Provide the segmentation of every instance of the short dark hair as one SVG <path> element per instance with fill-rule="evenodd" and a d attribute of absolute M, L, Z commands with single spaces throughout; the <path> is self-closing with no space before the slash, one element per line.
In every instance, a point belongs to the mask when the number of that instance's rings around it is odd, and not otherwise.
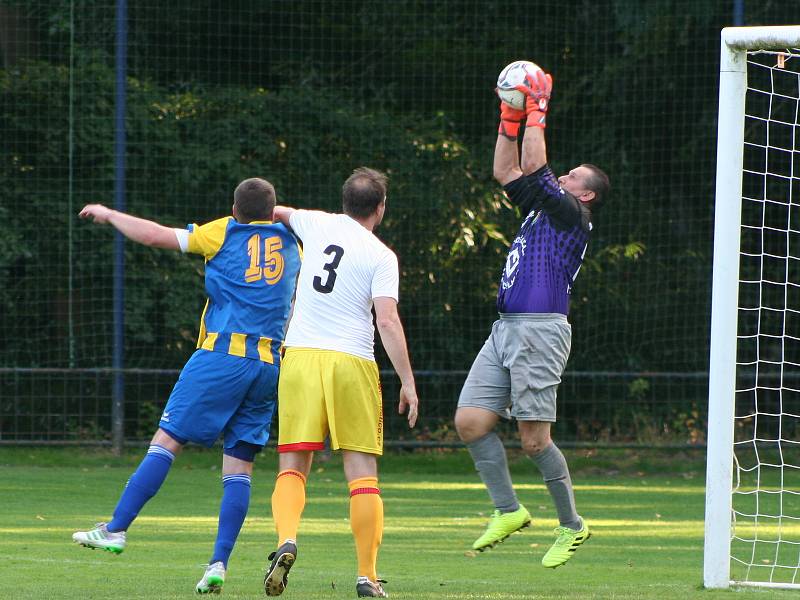
<path fill-rule="evenodd" d="M 241 182 L 234 191 L 234 203 L 239 217 L 245 222 L 271 219 L 276 202 L 276 196 L 274 188 L 270 182 L 260 178 L 250 178 Z"/>
<path fill-rule="evenodd" d="M 342 186 L 342 204 L 344 213 L 355 218 L 365 218 L 376 212 L 378 206 L 386 199 L 388 179 L 386 175 L 376 170 L 365 167 L 356 168 Z"/>
<path fill-rule="evenodd" d="M 601 169 L 595 165 L 587 163 L 580 165 L 588 170 L 592 173 L 584 182 L 587 188 L 594 192 L 595 196 L 590 205 L 593 211 L 600 209 L 603 205 L 610 190 L 610 182 L 606 173 Z"/>

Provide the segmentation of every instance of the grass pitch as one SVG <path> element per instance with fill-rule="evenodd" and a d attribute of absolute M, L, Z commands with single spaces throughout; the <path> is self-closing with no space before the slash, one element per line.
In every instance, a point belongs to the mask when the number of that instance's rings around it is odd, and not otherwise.
<path fill-rule="evenodd" d="M 553 570 L 541 568 L 540 559 L 551 543 L 556 520 L 547 492 L 533 466 L 524 457 L 511 462 L 519 497 L 535 517 L 533 525 L 493 550 L 476 555 L 469 551 L 472 541 L 483 531 L 492 506 L 465 452 L 387 455 L 382 461 L 380 485 L 385 503 L 386 527 L 378 567 L 391 598 L 524 600 L 546 598 L 592 599 L 787 598 L 792 592 L 769 590 L 706 591 L 702 589 L 704 485 L 701 456 L 667 456 L 661 461 L 632 453 L 574 451 L 569 454 L 579 507 L 594 535 L 566 566 Z M 179 457 L 159 495 L 148 504 L 129 532 L 127 549 L 121 556 L 83 548 L 71 542 L 71 533 L 108 519 L 120 492 L 144 451 L 133 449 L 118 459 L 103 451 L 68 449 L 4 449 L 0 449 L 0 570 L 5 598 L 190 598 L 212 550 L 220 495 L 219 451 L 189 450 Z M 338 458 L 314 466 L 299 538 L 299 555 L 283 599 L 355 599 L 356 560 L 348 520 L 348 495 Z M 263 598 L 262 578 L 267 555 L 276 545 L 269 505 L 277 460 L 270 450 L 256 463 L 250 512 L 230 562 L 222 598 Z"/>

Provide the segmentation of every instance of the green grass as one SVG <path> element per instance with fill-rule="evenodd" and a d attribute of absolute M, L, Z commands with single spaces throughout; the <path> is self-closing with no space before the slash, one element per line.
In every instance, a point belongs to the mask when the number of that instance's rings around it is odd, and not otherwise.
<path fill-rule="evenodd" d="M 708 591 L 702 589 L 704 484 L 701 454 L 647 454 L 618 451 L 569 453 L 580 511 L 587 519 L 595 535 L 565 567 L 547 571 L 538 563 L 552 540 L 555 516 L 544 486 L 528 461 L 519 457 L 511 463 L 520 498 L 534 515 L 534 525 L 491 551 L 475 556 L 467 550 L 484 528 L 491 506 L 465 452 L 389 455 L 381 461 L 381 479 L 387 522 L 378 565 L 392 599 L 490 599 L 507 600 L 547 598 L 593 599 L 788 598 L 791 592 L 768 590 Z M 161 492 L 146 507 L 129 532 L 129 548 L 120 556 L 84 549 L 71 542 L 71 533 L 108 517 L 129 474 L 141 458 L 142 450 L 132 449 L 119 459 L 99 450 L 1 448 L 0 457 L 0 567 L 6 598 L 190 598 L 213 545 L 220 492 L 218 452 L 190 451 L 179 458 Z M 354 599 L 355 555 L 348 523 L 348 499 L 338 458 L 314 467 L 300 537 L 300 551 L 284 599 Z M 263 568 L 275 542 L 269 506 L 276 464 L 274 452 L 267 452 L 256 464 L 250 513 L 231 560 L 223 598 L 262 598 Z"/>

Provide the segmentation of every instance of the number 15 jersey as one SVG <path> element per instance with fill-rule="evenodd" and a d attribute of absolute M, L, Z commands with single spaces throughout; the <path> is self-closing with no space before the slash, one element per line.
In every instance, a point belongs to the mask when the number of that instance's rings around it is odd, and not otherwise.
<path fill-rule="evenodd" d="M 374 329 L 372 315 L 373 298 L 388 297 L 398 300 L 399 275 L 397 256 L 371 232 L 347 215 L 297 209 L 291 215 L 289 225 L 303 242 L 303 262 L 298 280 L 295 304 L 284 346 L 340 351 L 374 361 Z"/>
<path fill-rule="evenodd" d="M 205 286 L 208 299 L 201 320 L 197 348 L 255 359 L 275 365 L 279 364 L 281 347 L 301 259 L 297 240 L 282 224 L 260 221 L 243 224 L 229 216 L 199 226 L 191 223 L 186 230 L 176 230 L 182 251 L 202 255 L 206 258 L 205 273 Z"/>

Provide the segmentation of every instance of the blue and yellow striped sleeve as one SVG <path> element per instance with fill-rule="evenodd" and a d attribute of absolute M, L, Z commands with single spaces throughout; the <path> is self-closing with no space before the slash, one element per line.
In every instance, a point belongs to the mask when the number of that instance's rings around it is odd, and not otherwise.
<path fill-rule="evenodd" d="M 225 240 L 227 229 L 232 217 L 224 217 L 200 226 L 194 224 L 188 225 L 189 237 L 188 252 L 197 254 L 201 254 L 208 260 L 212 258 L 219 250 L 222 246 Z"/>

